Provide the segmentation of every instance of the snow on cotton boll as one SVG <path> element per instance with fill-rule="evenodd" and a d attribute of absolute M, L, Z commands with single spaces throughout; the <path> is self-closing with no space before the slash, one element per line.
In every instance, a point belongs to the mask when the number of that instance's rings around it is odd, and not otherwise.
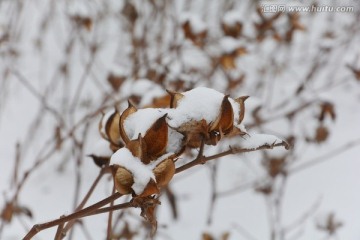
<path fill-rule="evenodd" d="M 159 193 L 160 188 L 166 186 L 172 178 L 175 173 L 175 167 L 173 159 L 176 156 L 172 153 L 165 153 L 163 149 L 164 149 L 167 143 L 166 139 L 167 135 L 167 131 L 162 127 L 166 125 L 165 119 L 166 115 L 165 115 L 155 121 L 155 122 L 146 132 L 146 133 L 143 139 L 139 133 L 138 138 L 129 141 L 124 148 L 120 149 L 111 157 L 110 164 L 112 164 L 114 180 L 117 191 L 123 194 L 133 193 L 137 196 L 147 196 Z"/>
<path fill-rule="evenodd" d="M 113 167 L 114 184 L 118 192 L 122 194 L 128 194 L 133 193 L 139 196 L 145 196 L 155 194 L 160 192 L 156 185 L 154 173 L 149 169 L 142 163 L 140 159 L 136 157 L 126 148 L 122 148 L 113 154 L 110 160 L 110 163 Z"/>
<path fill-rule="evenodd" d="M 163 154 L 171 152 L 176 153 L 181 152 L 183 135 L 168 127 L 167 120 L 167 113 L 173 109 L 160 109 L 156 108 L 138 109 L 130 102 L 128 108 L 121 114 L 120 121 L 120 135 L 127 146 L 132 145 L 131 141 L 143 136 L 143 148 L 146 148 L 149 156 L 144 156 L 144 161 L 149 162 L 147 161 L 155 159 Z"/>
<path fill-rule="evenodd" d="M 171 107 L 176 110 L 169 112 L 169 126 L 185 136 L 185 142 L 188 147 L 196 148 L 201 146 L 202 142 L 209 145 L 216 145 L 224 135 L 238 134 L 242 132 L 238 127 L 244 117 L 244 102 L 247 97 L 241 97 L 234 100 L 227 95 L 225 95 L 215 90 L 203 87 L 199 87 L 184 93 L 179 93 L 169 92 L 171 95 Z"/>
<path fill-rule="evenodd" d="M 172 154 L 166 154 L 159 158 L 149 164 L 144 164 L 140 158 L 134 156 L 128 148 L 122 148 L 112 155 L 110 162 L 112 169 L 115 187 L 118 192 L 122 194 L 132 194 L 136 196 L 144 197 L 159 193 L 161 188 L 167 185 L 175 174 L 175 166 L 172 158 Z"/>

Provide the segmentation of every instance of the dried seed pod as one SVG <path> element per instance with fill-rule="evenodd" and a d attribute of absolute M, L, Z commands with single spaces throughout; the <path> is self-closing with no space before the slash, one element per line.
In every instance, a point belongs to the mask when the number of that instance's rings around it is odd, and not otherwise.
<path fill-rule="evenodd" d="M 321 143 L 327 140 L 328 136 L 329 136 L 329 132 L 327 128 L 324 126 L 320 125 L 316 130 L 315 140 L 317 143 Z"/>
<path fill-rule="evenodd" d="M 243 96 L 241 97 L 235 99 L 235 100 L 239 105 L 240 110 L 239 113 L 239 117 L 238 124 L 241 124 L 242 120 L 243 121 L 245 114 L 245 102 L 247 98 L 248 100 L 249 96 Z"/>
<path fill-rule="evenodd" d="M 335 108 L 333 104 L 329 102 L 323 102 L 321 105 L 321 111 L 319 117 L 319 121 L 322 122 L 323 122 L 326 116 L 328 116 L 334 121 L 336 118 Z"/>
<path fill-rule="evenodd" d="M 129 100 L 128 103 L 128 108 L 121 114 L 119 122 L 119 129 L 120 135 L 125 144 L 126 144 L 131 141 L 130 140 L 126 133 L 125 129 L 124 128 L 124 123 L 127 117 L 138 110 L 136 108 Z"/>
<path fill-rule="evenodd" d="M 147 159 L 143 159 L 147 162 L 156 159 L 163 154 L 164 154 L 167 146 L 168 140 L 168 126 L 166 120 L 167 114 L 166 114 L 154 122 L 150 128 L 147 131 L 143 139 L 145 143 L 146 147 L 146 155 Z"/>
<path fill-rule="evenodd" d="M 141 136 L 141 134 L 139 134 L 137 139 L 129 141 L 127 145 L 126 146 L 132 154 L 134 156 L 140 159 L 143 159 L 147 154 L 146 148 L 146 144 Z"/>
<path fill-rule="evenodd" d="M 202 141 L 207 139 L 207 137 L 209 133 L 209 124 L 203 119 L 200 121 L 194 121 L 196 120 L 189 121 L 183 124 L 178 128 L 176 130 L 184 135 L 183 144 L 191 148 L 196 148 L 200 147 Z"/>
<path fill-rule="evenodd" d="M 101 168 L 102 167 L 109 164 L 110 160 L 110 157 L 107 157 L 97 156 L 93 154 L 89 155 L 88 156 L 92 158 L 95 164 Z"/>
<path fill-rule="evenodd" d="M 176 108 L 178 104 L 178 101 L 184 97 L 184 95 L 180 93 L 175 92 L 168 90 L 166 90 L 169 94 L 171 98 L 170 101 L 170 108 Z"/>
<path fill-rule="evenodd" d="M 159 194 L 160 192 L 160 191 L 156 182 L 152 179 L 150 179 L 150 180 L 144 189 L 144 190 L 141 194 L 137 195 L 140 197 L 144 197 L 149 196 L 155 194 Z"/>
<path fill-rule="evenodd" d="M 119 166 L 115 166 L 113 171 L 114 171 L 113 175 L 114 177 L 114 181 L 116 190 L 120 193 L 125 195 L 128 194 L 132 193 L 132 188 L 131 188 L 134 183 L 134 179 L 133 176 L 130 171 L 129 172 L 126 168 Z"/>
<path fill-rule="evenodd" d="M 168 158 L 158 164 L 153 170 L 153 172 L 155 176 L 158 187 L 163 187 L 167 185 L 175 174 L 175 165 L 172 159 L 170 158 Z"/>
<path fill-rule="evenodd" d="M 225 70 L 231 70 L 236 68 L 235 59 L 236 59 L 236 55 L 234 54 L 225 54 L 220 57 L 220 62 L 222 66 Z"/>
<path fill-rule="evenodd" d="M 225 135 L 231 132 L 231 131 L 233 127 L 234 118 L 234 114 L 232 106 L 228 98 L 229 96 L 230 95 L 226 95 L 223 99 L 220 109 L 220 112 L 216 120 L 212 123 L 210 128 L 209 131 L 216 131 Z"/>
<path fill-rule="evenodd" d="M 113 112 L 107 112 L 109 113 L 103 115 L 101 120 L 99 124 L 99 131 L 102 137 L 110 142 L 114 147 L 115 148 L 122 146 L 119 130 L 119 127 L 120 115 L 116 109 L 116 107 Z"/>
<path fill-rule="evenodd" d="M 224 33 L 226 36 L 230 36 L 236 38 L 240 36 L 242 32 L 243 26 L 244 25 L 240 22 L 236 22 L 236 23 L 231 25 L 226 23 L 222 23 L 222 29 Z"/>

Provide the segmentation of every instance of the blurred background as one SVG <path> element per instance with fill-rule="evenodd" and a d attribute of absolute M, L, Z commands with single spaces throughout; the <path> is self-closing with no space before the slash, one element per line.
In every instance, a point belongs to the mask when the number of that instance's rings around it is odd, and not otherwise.
<path fill-rule="evenodd" d="M 98 124 L 102 112 L 114 108 L 125 109 L 129 98 L 139 107 L 166 107 L 166 89 L 181 92 L 200 86 L 210 87 L 233 97 L 248 95 L 244 123 L 249 133 L 263 133 L 272 134 L 288 141 L 292 146 L 291 150 L 277 149 L 228 156 L 174 176 L 167 192 L 160 195 L 161 206 L 157 208 L 158 230 L 154 239 L 251 240 L 335 239 L 360 240 L 360 137 L 360 24 L 360 6 L 358 1 L 321 0 L 317 1 L 185 0 L 1 0 L 0 7 L 0 240 L 22 239 L 34 224 L 48 221 L 73 212 L 97 176 L 99 169 L 87 155 L 93 153 L 94 145 L 100 139 Z M 128 209 L 114 213 L 113 239 L 149 239 L 149 228 L 141 217 L 139 209 Z M 106 239 L 107 214 L 83 218 L 64 239 Z M 108 176 L 101 180 L 89 202 L 94 203 L 110 195 L 112 190 L 112 179 Z M 56 227 L 39 233 L 34 239 L 53 239 Z M 205 150 L 214 154 L 227 146 L 225 142 Z M 192 151 L 182 156 L 184 162 L 192 158 Z M 124 196 L 119 202 L 130 200 Z"/>

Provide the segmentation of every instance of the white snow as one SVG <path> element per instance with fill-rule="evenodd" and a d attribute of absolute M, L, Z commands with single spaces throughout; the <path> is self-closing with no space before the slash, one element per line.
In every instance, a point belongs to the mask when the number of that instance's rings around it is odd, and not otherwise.
<path fill-rule="evenodd" d="M 203 32 L 207 29 L 207 26 L 205 22 L 197 15 L 192 14 L 187 12 L 183 13 L 182 13 L 180 17 L 180 22 L 182 23 L 186 23 L 184 22 L 189 21 L 191 27 L 192 33 L 197 34 L 199 34 Z"/>
<path fill-rule="evenodd" d="M 219 45 L 220 43 L 220 47 L 224 53 L 229 54 L 233 52 L 239 48 L 240 46 L 240 41 L 234 38 L 230 37 L 224 37 L 220 40 Z"/>
<path fill-rule="evenodd" d="M 209 123 L 215 121 L 219 113 L 224 94 L 212 89 L 203 87 L 199 87 L 191 90 L 182 94 L 185 96 L 179 101 L 176 110 L 169 113 L 169 125 L 176 128 L 189 121 L 194 120 L 199 121 L 203 119 Z"/>
<path fill-rule="evenodd" d="M 264 145 L 270 145 L 279 143 L 283 142 L 283 140 L 273 135 L 265 134 L 250 134 L 243 137 L 245 138 L 242 142 L 241 140 L 240 146 L 243 148 L 250 149 L 254 149 Z"/>
<path fill-rule="evenodd" d="M 163 109 L 151 108 L 148 108 L 144 109 L 140 109 L 138 110 L 134 113 L 127 117 L 124 123 L 125 131 L 127 134 L 130 140 L 139 138 L 138 137 L 139 133 L 143 136 L 144 136 L 146 132 L 152 125 L 155 121 L 166 114 L 166 111 Z"/>
<path fill-rule="evenodd" d="M 223 23 L 227 25 L 228 26 L 234 26 L 238 23 L 241 23 L 242 19 L 241 13 L 238 11 L 236 11 L 232 10 L 234 11 L 229 11 L 225 13 L 223 19 Z"/>
<path fill-rule="evenodd" d="M 170 157 L 170 156 L 174 155 L 174 153 L 170 152 L 168 153 L 167 153 L 163 155 L 157 159 L 151 162 L 147 165 L 146 166 L 147 168 L 152 169 L 153 169 L 159 164 L 163 161 Z"/>
<path fill-rule="evenodd" d="M 168 128 L 168 144 L 166 150 L 166 152 L 180 152 L 178 151 L 182 149 L 180 149 L 182 144 L 182 140 L 184 137 L 183 135 L 174 130 L 170 128 Z"/>
<path fill-rule="evenodd" d="M 94 146 L 91 153 L 92 154 L 96 156 L 103 157 L 110 157 L 113 153 L 111 149 L 110 148 L 110 143 L 106 140 L 102 138 L 100 138 L 94 145 Z"/>
<path fill-rule="evenodd" d="M 228 99 L 232 106 L 234 115 L 234 124 L 237 124 L 239 120 L 239 116 L 240 112 L 241 112 L 239 103 L 238 103 L 233 99 L 229 97 Z"/>
<path fill-rule="evenodd" d="M 125 168 L 125 169 L 129 170 L 132 174 L 134 179 L 134 183 L 132 186 L 132 188 L 137 195 L 139 195 L 142 193 L 149 182 L 152 178 L 156 182 L 155 177 L 151 169 L 144 165 L 139 158 L 133 156 L 131 152 L 126 148 L 121 148 L 113 154 L 110 160 L 110 164 L 115 164 Z"/>
<path fill-rule="evenodd" d="M 141 99 L 140 106 L 144 106 L 148 104 L 151 104 L 154 98 L 159 97 L 166 95 L 166 91 L 159 85 L 147 79 L 138 79 L 140 80 L 136 80 L 132 86 L 132 94 L 143 97 Z M 148 94 L 143 94 L 146 93 Z"/>
<path fill-rule="evenodd" d="M 210 71 L 211 67 L 211 61 L 207 55 L 197 47 L 193 46 L 191 42 L 181 49 L 181 64 L 185 69 L 184 70 L 188 72 L 194 70 L 202 72 L 206 72 Z M 181 78 L 186 80 L 191 79 L 188 75 L 184 75 L 186 76 Z M 187 42 L 186 40 L 185 43 Z"/>

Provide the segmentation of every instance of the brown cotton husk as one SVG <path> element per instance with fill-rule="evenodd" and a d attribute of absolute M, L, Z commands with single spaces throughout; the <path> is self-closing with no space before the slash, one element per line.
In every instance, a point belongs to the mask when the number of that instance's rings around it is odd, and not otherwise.
<path fill-rule="evenodd" d="M 119 122 L 119 130 L 121 138 L 124 142 L 126 144 L 131 141 L 130 140 L 129 137 L 128 137 L 124 128 L 124 124 L 127 117 L 138 110 L 136 108 L 129 100 L 128 103 L 128 108 L 121 114 Z"/>
<path fill-rule="evenodd" d="M 107 122 L 106 121 L 105 129 L 106 135 L 107 135 L 110 142 L 116 146 L 120 144 L 120 140 L 119 125 L 120 116 L 117 110 L 109 117 L 109 118 Z"/>
<path fill-rule="evenodd" d="M 225 134 L 229 134 L 233 127 L 234 118 L 234 114 L 232 106 L 228 98 L 229 96 L 224 96 L 221 106 L 220 111 L 220 112 L 217 118 L 211 125 L 209 131 L 214 131 Z"/>
<path fill-rule="evenodd" d="M 175 92 L 169 90 L 165 90 L 169 93 L 170 97 L 170 108 L 176 108 L 178 105 L 178 101 L 182 99 L 184 96 L 183 94 Z"/>
<path fill-rule="evenodd" d="M 156 159 L 160 156 L 165 153 L 168 141 L 168 126 L 166 120 L 166 118 L 167 114 L 166 114 L 160 118 L 153 123 L 151 127 L 147 130 L 143 139 L 146 145 L 146 156 L 149 161 Z"/>
<path fill-rule="evenodd" d="M 167 185 L 175 174 L 175 165 L 172 159 L 171 158 L 167 158 L 169 159 L 166 159 L 157 165 L 153 170 L 153 172 L 155 176 L 158 187 L 163 187 Z"/>
<path fill-rule="evenodd" d="M 137 196 L 141 197 L 145 197 L 160 193 L 160 191 L 158 187 L 156 182 L 152 179 L 150 179 L 150 180 L 144 189 L 144 191 L 140 194 Z"/>
<path fill-rule="evenodd" d="M 235 99 L 235 100 L 239 105 L 240 110 L 239 113 L 239 117 L 238 124 L 241 124 L 242 120 L 243 121 L 245 114 L 245 102 L 247 98 L 248 100 L 249 96 L 242 96 L 240 97 Z"/>
<path fill-rule="evenodd" d="M 128 194 L 132 193 L 132 188 L 131 188 L 134 183 L 134 181 L 132 173 L 123 167 L 119 166 L 115 166 L 113 172 L 114 170 L 114 181 L 116 190 L 120 193 L 125 195 Z"/>

